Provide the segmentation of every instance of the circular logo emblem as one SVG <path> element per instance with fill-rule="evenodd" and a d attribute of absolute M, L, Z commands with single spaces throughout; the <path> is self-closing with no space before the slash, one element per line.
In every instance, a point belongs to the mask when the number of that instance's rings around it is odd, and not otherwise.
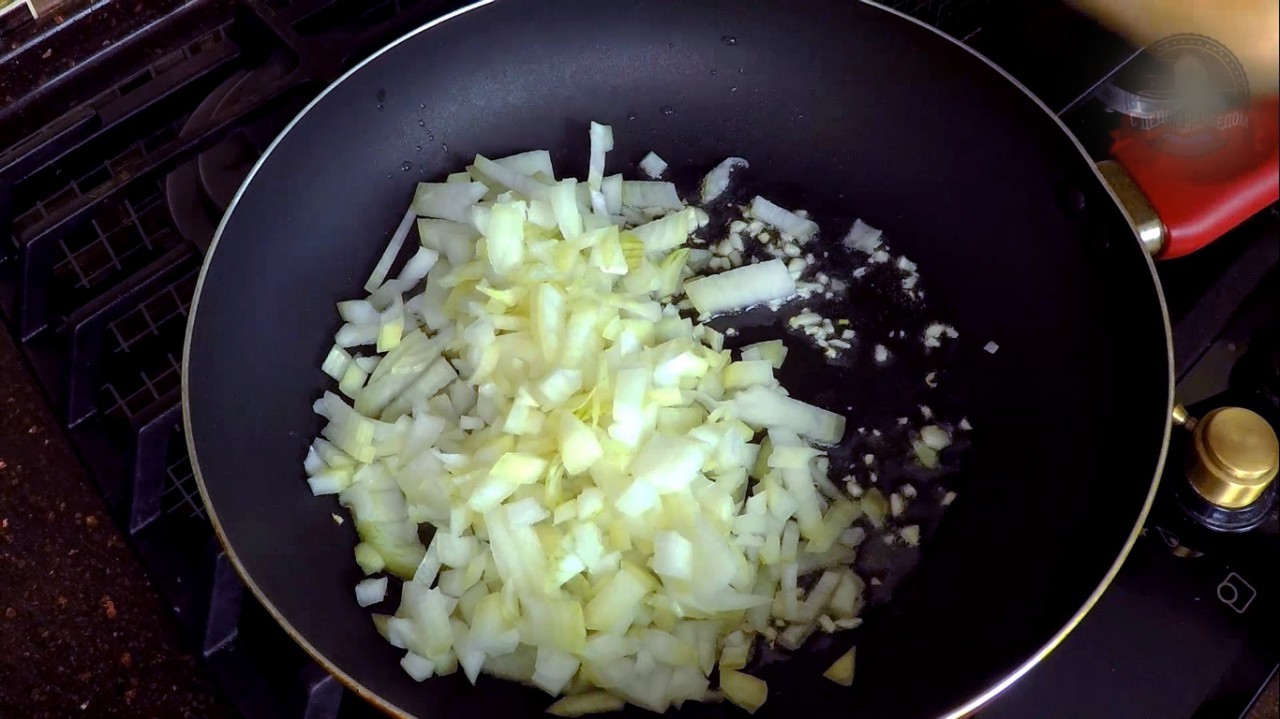
<path fill-rule="evenodd" d="M 1249 96 L 1247 81 L 1242 65 L 1229 49 L 1208 37 L 1191 34 L 1180 34 L 1161 40 L 1149 48 L 1135 83 L 1132 105 L 1140 110 L 1129 114 L 1125 135 L 1138 135 L 1156 150 L 1179 156 L 1194 156 L 1214 152 L 1231 144 L 1236 137 L 1247 134 L 1249 121 L 1247 111 Z"/>

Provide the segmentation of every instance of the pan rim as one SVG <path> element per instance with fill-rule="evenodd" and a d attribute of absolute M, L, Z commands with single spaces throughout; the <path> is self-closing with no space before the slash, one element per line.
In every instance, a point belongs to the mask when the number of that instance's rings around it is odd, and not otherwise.
<path fill-rule="evenodd" d="M 1116 194 L 1099 171 L 1088 152 L 1056 113 L 1016 78 L 965 43 L 910 15 L 868 0 L 859 0 L 862 4 L 887 13 L 918 26 L 975 57 L 1023 93 L 1055 123 L 1089 165 L 1095 177 L 1129 224 L 1135 246 L 1144 258 L 1158 303 L 1165 339 L 1167 387 L 1161 445 L 1147 494 L 1131 529 L 1118 554 L 1098 584 L 1067 622 L 1040 648 L 999 681 L 941 715 L 938 719 L 964 719 L 988 704 L 1051 654 L 1091 611 L 1114 580 L 1141 533 L 1156 497 L 1167 460 L 1172 426 L 1171 416 L 1175 394 L 1175 365 L 1172 332 L 1166 299 L 1151 255 L 1144 250 L 1138 233 Z M 181 394 L 184 435 L 196 484 L 215 534 L 237 575 L 277 624 L 312 658 L 347 688 L 383 712 L 398 719 L 415 719 L 414 715 L 378 695 L 327 658 L 290 623 L 248 573 L 219 522 L 203 478 L 193 436 L 190 411 L 188 367 L 197 312 L 207 272 L 224 231 L 242 196 L 277 146 L 308 113 L 342 83 L 391 50 L 434 27 L 491 4 L 497 0 L 479 0 L 433 19 L 383 46 L 335 79 L 302 109 L 271 142 L 240 185 L 217 227 L 198 274 L 184 335 L 181 376 Z"/>

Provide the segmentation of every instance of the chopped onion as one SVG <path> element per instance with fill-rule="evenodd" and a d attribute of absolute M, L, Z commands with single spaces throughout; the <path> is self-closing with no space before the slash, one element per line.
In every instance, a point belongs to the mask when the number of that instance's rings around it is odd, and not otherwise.
<path fill-rule="evenodd" d="M 385 307 L 389 304 L 390 298 L 412 290 L 417 284 L 423 280 L 439 260 L 439 252 L 428 247 L 419 247 L 412 257 L 408 260 L 397 277 L 393 280 L 386 281 L 377 291 L 370 295 L 368 304 L 373 307 Z"/>
<path fill-rule="evenodd" d="M 842 568 L 839 572 L 838 583 L 829 603 L 830 610 L 833 615 L 841 619 L 853 618 L 860 607 L 862 600 L 863 583 L 854 573 L 846 568 Z"/>
<path fill-rule="evenodd" d="M 358 604 L 362 607 L 366 607 L 380 602 L 385 598 L 388 580 L 385 576 L 377 579 L 367 579 L 362 581 L 356 585 L 355 592 Z"/>
<path fill-rule="evenodd" d="M 686 282 L 685 291 L 699 313 L 709 315 L 745 309 L 752 306 L 777 300 L 785 300 L 797 294 L 795 282 L 782 260 L 775 259 L 757 264 L 744 266 L 718 274 Z"/>
<path fill-rule="evenodd" d="M 470 222 L 470 208 L 484 196 L 490 189 L 480 182 L 464 183 L 418 183 L 412 209 L 417 215 L 448 220 L 461 223 Z"/>
<path fill-rule="evenodd" d="M 547 195 L 547 185 L 506 165 L 490 160 L 480 155 L 476 155 L 474 159 L 474 167 L 485 179 L 490 180 L 492 184 L 503 186 L 531 200 L 545 200 Z"/>
<path fill-rule="evenodd" d="M 604 178 L 602 182 L 601 192 L 605 201 L 606 210 L 611 216 L 619 214 L 622 210 L 622 189 L 624 180 L 621 175 L 611 175 Z"/>
<path fill-rule="evenodd" d="M 725 191 L 729 184 L 733 170 L 740 168 L 746 168 L 750 166 L 747 160 L 737 157 L 729 157 L 717 165 L 702 181 L 700 195 L 702 204 L 708 204 L 718 199 Z"/>
<path fill-rule="evenodd" d="M 614 143 L 612 128 L 592 121 L 590 128 L 590 155 L 587 185 L 593 190 L 600 190 L 604 174 L 606 154 L 613 149 Z"/>
<path fill-rule="evenodd" d="M 535 151 L 493 160 L 477 155 L 473 166 L 441 183 L 422 183 L 369 283 L 367 297 L 338 304 L 343 323 L 321 367 L 339 386 L 314 404 L 325 425 L 303 461 L 312 493 L 337 494 L 360 535 L 354 559 L 366 576 L 386 572 L 404 580 L 395 616 L 375 616 L 376 629 L 404 654 L 400 665 L 416 681 L 461 671 L 473 683 L 482 673 L 517 681 L 561 697 L 548 712 L 572 717 L 634 705 L 657 712 L 687 701 L 728 700 L 753 712 L 768 698 L 765 683 L 742 672 L 759 635 L 796 649 L 815 631 L 851 627 L 862 604 L 862 584 L 848 567 L 865 533 L 855 522 L 883 522 L 890 508 L 876 492 L 850 501 L 827 475 L 830 463 L 819 446 L 841 440 L 845 418 L 791 397 L 774 375 L 788 353 L 779 339 L 748 345 L 736 362 L 720 332 L 679 315 L 682 308 L 710 315 L 788 299 L 798 292 L 789 267 L 777 259 L 698 278 L 690 273 L 716 257 L 685 245 L 708 220 L 706 212 L 682 204 L 674 184 L 603 176 L 611 128 L 592 123 L 588 178 L 555 180 L 549 152 Z M 751 214 L 803 242 L 818 232 L 814 222 L 756 197 Z M 388 576 L 360 581 L 356 601 L 367 606 L 387 599 Z M 715 199 L 744 160 L 730 157 L 703 182 Z M 416 216 L 420 246 L 393 278 L 392 271 Z M 644 162 L 655 177 L 665 164 L 653 154 Z M 709 691 L 719 659 L 720 690 Z M 922 429 L 920 446 L 937 439 Z M 918 539 L 908 526 L 896 536 Z"/>
<path fill-rule="evenodd" d="M 416 217 L 414 210 L 410 210 L 404 217 L 392 235 L 384 252 L 368 280 L 365 284 L 365 290 L 371 292 L 381 286 L 400 251 L 409 232 L 412 228 Z"/>
<path fill-rule="evenodd" d="M 812 221 L 786 210 L 762 197 L 756 196 L 753 200 L 749 211 L 752 216 L 776 228 L 782 232 L 791 235 L 801 242 L 808 242 L 818 231 L 818 225 Z"/>
<path fill-rule="evenodd" d="M 323 372 L 336 380 L 341 380 L 344 374 L 353 361 L 352 356 L 341 346 L 335 345 L 330 351 L 323 362 L 321 368 Z M 375 310 L 373 314 L 376 322 L 377 314 Z"/>
<path fill-rule="evenodd" d="M 654 556 L 651 564 L 655 572 L 661 576 L 687 580 L 692 578 L 693 568 L 693 544 L 675 532 L 667 531 L 654 536 Z"/>
<path fill-rule="evenodd" d="M 854 223 L 842 241 L 846 248 L 870 255 L 881 248 L 881 230 L 871 227 L 859 219 L 855 219 Z"/>
<path fill-rule="evenodd" d="M 697 217 L 692 209 L 686 209 L 635 228 L 630 232 L 641 241 L 646 252 L 666 252 L 684 244 L 690 233 L 697 229 Z"/>
<path fill-rule="evenodd" d="M 851 648 L 829 666 L 822 676 L 842 686 L 848 687 L 852 685 L 854 676 L 856 648 Z"/>
<path fill-rule="evenodd" d="M 752 714 L 762 706 L 767 699 L 768 688 L 766 683 L 762 680 L 740 672 L 731 670 L 720 672 L 720 683 L 721 689 L 728 700 Z"/>
<path fill-rule="evenodd" d="M 642 171 L 647 176 L 652 179 L 656 179 L 660 177 L 668 167 L 668 163 L 655 153 L 651 151 L 640 161 L 639 166 Z"/>
<path fill-rule="evenodd" d="M 341 472 L 325 472 L 309 477 L 307 481 L 313 494 L 317 496 L 331 494 L 337 494 L 350 485 L 350 474 Z"/>
<path fill-rule="evenodd" d="M 770 340 L 745 346 L 741 349 L 741 354 L 744 360 L 764 360 L 768 362 L 776 369 L 781 368 L 787 355 L 788 350 L 781 340 Z"/>
<path fill-rule="evenodd" d="M 919 544 L 921 532 L 919 525 L 909 525 L 899 530 L 898 536 L 902 539 L 903 543 L 909 546 L 913 547 Z"/>
<path fill-rule="evenodd" d="M 912 443 L 912 448 L 918 463 L 925 468 L 933 469 L 940 466 L 940 458 L 937 450 L 930 446 L 924 440 L 917 440 Z"/>
<path fill-rule="evenodd" d="M 524 231 L 527 210 L 525 203 L 497 203 L 491 207 L 487 227 L 484 233 L 490 265 L 495 272 L 502 274 L 509 272 L 519 265 L 523 258 L 525 246 Z"/>
<path fill-rule="evenodd" d="M 541 175 L 550 180 L 555 181 L 555 175 L 550 153 L 545 150 L 537 150 L 520 153 L 492 161 L 497 164 L 521 175 L 529 177 L 536 177 Z"/>
<path fill-rule="evenodd" d="M 402 668 L 416 681 L 421 682 L 432 676 L 434 672 L 434 663 L 427 659 L 417 655 L 412 652 L 408 652 L 400 661 Z"/>
<path fill-rule="evenodd" d="M 558 226 L 563 238 L 570 240 L 577 239 L 583 232 L 582 218 L 577 204 L 576 193 L 577 182 L 573 178 L 559 182 L 548 190 L 548 198 Z"/>
<path fill-rule="evenodd" d="M 921 429 L 920 435 L 923 442 L 929 447 L 940 452 L 951 444 L 951 437 L 947 431 L 936 425 L 928 425 Z"/>
<path fill-rule="evenodd" d="M 443 254 L 451 266 L 461 266 L 470 261 L 474 254 L 473 247 L 480 234 L 469 222 L 468 217 L 468 224 L 438 219 L 419 219 L 417 223 L 419 235 L 422 245 Z"/>
<path fill-rule="evenodd" d="M 355 324 L 366 324 L 377 323 L 380 312 L 368 300 L 352 300 L 337 303 L 337 307 L 340 315 L 345 322 Z"/>
<path fill-rule="evenodd" d="M 734 401 L 740 416 L 745 422 L 761 427 L 787 429 L 821 444 L 837 444 L 844 435 L 845 417 L 782 395 L 759 386 L 754 386 L 738 393 Z"/>
<path fill-rule="evenodd" d="M 621 191 L 621 201 L 624 206 L 646 209 L 650 208 L 672 210 L 679 210 L 685 207 L 680 200 L 674 184 L 667 182 L 637 181 L 623 181 Z"/>

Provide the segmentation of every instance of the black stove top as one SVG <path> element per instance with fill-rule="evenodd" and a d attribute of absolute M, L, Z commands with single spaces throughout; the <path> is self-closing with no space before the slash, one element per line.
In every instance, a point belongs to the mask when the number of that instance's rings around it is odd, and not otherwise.
<path fill-rule="evenodd" d="M 372 717 L 378 714 L 316 667 L 248 594 L 219 549 L 195 488 L 182 434 L 179 387 L 182 334 L 201 258 L 235 189 L 261 151 L 305 102 L 344 70 L 388 41 L 462 2 L 424 0 L 67 0 L 36 21 L 11 12 L 0 27 L 0 235 L 0 313 L 20 343 L 87 467 L 164 597 L 236 708 L 246 717 Z M 1280 551 L 1275 517 L 1251 534 L 1217 537 L 1194 530 L 1163 495 L 1142 538 L 1104 599 L 1056 651 L 981 714 L 984 719 L 1079 717 L 1233 718 L 1242 716 L 1277 667 L 1280 650 L 1280 588 L 1273 577 Z M 1195 414 L 1229 403 L 1271 409 L 1270 420 L 1278 426 L 1274 365 L 1266 364 L 1280 331 L 1280 215 L 1272 207 L 1205 251 L 1159 267 L 1172 315 L 1180 397 Z M 1135 51 L 1051 1 L 894 0 L 888 3 L 973 44 L 1032 88 L 1102 158 L 1107 118 L 1089 94 Z M 1178 472 L 1182 447 L 1174 442 L 1169 471 Z"/>

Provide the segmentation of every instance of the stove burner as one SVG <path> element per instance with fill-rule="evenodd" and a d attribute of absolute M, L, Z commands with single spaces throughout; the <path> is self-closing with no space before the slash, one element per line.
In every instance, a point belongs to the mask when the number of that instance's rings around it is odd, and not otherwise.
<path fill-rule="evenodd" d="M 244 179 L 269 144 L 301 107 L 298 101 L 283 101 L 259 118 L 230 133 L 223 141 L 171 172 L 165 179 L 165 193 L 170 212 L 179 231 L 185 238 L 207 252 L 218 223 Z M 284 62 L 270 62 L 255 69 L 237 72 L 218 87 L 196 108 L 185 124 L 180 135 L 186 137 L 199 133 L 203 127 L 226 119 L 227 109 L 243 96 L 263 91 L 288 72 Z"/>

